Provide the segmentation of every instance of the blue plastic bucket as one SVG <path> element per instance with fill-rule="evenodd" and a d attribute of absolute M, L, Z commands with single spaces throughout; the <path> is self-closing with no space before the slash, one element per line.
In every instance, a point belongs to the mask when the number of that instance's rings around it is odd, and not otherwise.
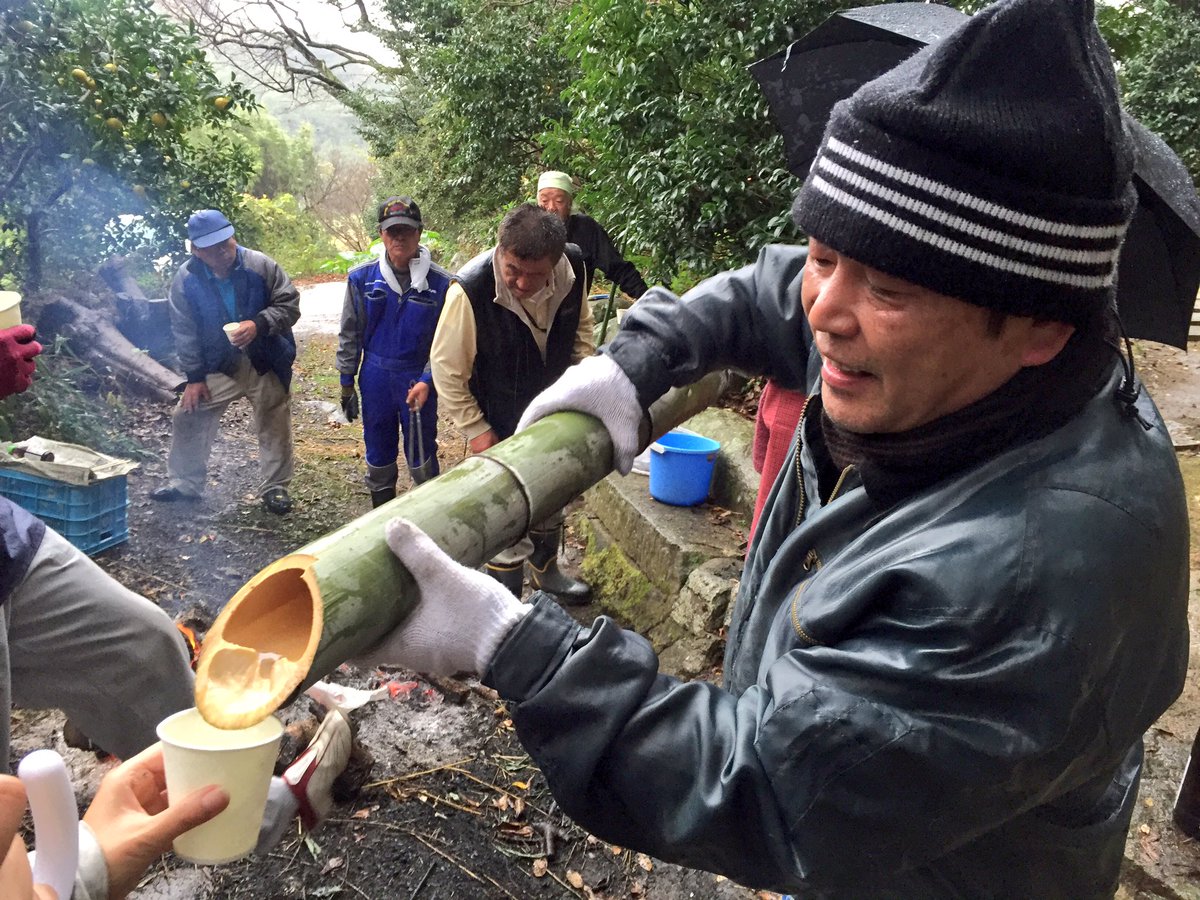
<path fill-rule="evenodd" d="M 720 446 L 719 442 L 702 436 L 678 431 L 670 431 L 651 444 L 649 472 L 649 490 L 652 497 L 660 502 L 680 506 L 692 506 L 703 502 L 708 496 L 716 459 Z"/>

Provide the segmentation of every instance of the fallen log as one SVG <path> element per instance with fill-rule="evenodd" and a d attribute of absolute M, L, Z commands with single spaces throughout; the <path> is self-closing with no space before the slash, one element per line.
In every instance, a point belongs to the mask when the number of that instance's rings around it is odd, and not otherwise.
<path fill-rule="evenodd" d="M 99 275 L 118 298 L 123 297 L 136 300 L 143 300 L 147 299 L 139 284 L 129 273 L 125 265 L 125 258 L 121 256 L 112 256 L 97 269 Z"/>
<path fill-rule="evenodd" d="M 402 621 L 419 599 L 413 579 L 386 545 L 383 526 L 395 516 L 405 516 L 423 529 L 451 556 L 467 566 L 477 566 L 527 533 L 529 527 L 562 507 L 612 471 L 612 443 L 600 421 L 577 411 L 554 414 L 436 478 L 368 513 L 265 567 L 231 598 L 206 635 L 196 668 L 195 703 L 208 723 L 225 728 L 246 727 L 261 720 L 343 662 L 370 649 Z M 642 426 L 642 447 L 714 402 L 731 383 L 731 374 L 719 371 L 690 386 L 672 390 L 652 406 Z"/>
<path fill-rule="evenodd" d="M 72 352 L 99 372 L 113 375 L 118 383 L 127 389 L 165 403 L 175 402 L 177 390 L 183 386 L 185 379 L 161 364 L 129 341 L 104 313 L 67 298 L 59 297 L 48 302 L 42 307 L 37 324 L 42 337 L 59 335 L 65 338 Z"/>

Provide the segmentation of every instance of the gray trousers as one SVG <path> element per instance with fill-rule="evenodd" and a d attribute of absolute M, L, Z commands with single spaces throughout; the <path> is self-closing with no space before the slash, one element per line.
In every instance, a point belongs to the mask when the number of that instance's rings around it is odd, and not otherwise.
<path fill-rule="evenodd" d="M 260 496 L 275 488 L 286 488 L 292 477 L 294 468 L 290 397 L 274 371 L 259 375 L 245 355 L 240 353 L 238 368 L 233 377 L 218 373 L 205 377 L 211 399 L 202 403 L 192 412 L 185 412 L 177 405 L 172 417 L 173 425 L 168 467 L 171 486 L 187 495 L 198 496 L 203 493 L 206 481 L 207 463 L 221 418 L 230 403 L 244 396 L 251 401 L 258 438 L 261 475 Z"/>
<path fill-rule="evenodd" d="M 127 589 L 49 527 L 27 573 L 0 610 L 0 773 L 9 763 L 11 706 L 60 709 L 99 746 L 124 760 L 156 742 L 155 725 L 169 714 L 193 706 L 193 677 L 182 638 L 170 617 L 153 603 Z"/>

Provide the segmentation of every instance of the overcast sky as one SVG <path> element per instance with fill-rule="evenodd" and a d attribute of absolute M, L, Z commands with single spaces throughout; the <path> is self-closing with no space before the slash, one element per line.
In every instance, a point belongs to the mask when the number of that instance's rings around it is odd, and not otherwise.
<path fill-rule="evenodd" d="M 338 43 L 373 55 L 386 53 L 381 44 L 370 35 L 352 32 L 346 26 L 339 10 L 324 0 L 288 0 L 288 4 L 297 11 L 311 34 L 319 40 Z M 378 12 L 377 4 L 368 1 L 367 7 L 382 19 L 382 13 Z M 352 9 L 353 17 L 357 18 L 357 9 Z"/>
<path fill-rule="evenodd" d="M 389 61 L 390 53 L 371 35 L 352 32 L 345 24 L 342 14 L 337 7 L 325 0 L 281 0 L 287 7 L 295 10 L 313 37 L 320 41 L 340 44 L 371 55 L 384 61 Z M 226 11 L 238 10 L 246 6 L 247 0 L 216 0 L 216 5 Z M 274 20 L 258 11 L 254 19 L 255 23 L 267 26 Z M 377 21 L 384 22 L 383 14 L 378 12 L 378 4 L 370 0 L 366 0 L 367 6 L 379 17 Z M 351 8 L 351 18 L 357 18 L 357 9 Z"/>

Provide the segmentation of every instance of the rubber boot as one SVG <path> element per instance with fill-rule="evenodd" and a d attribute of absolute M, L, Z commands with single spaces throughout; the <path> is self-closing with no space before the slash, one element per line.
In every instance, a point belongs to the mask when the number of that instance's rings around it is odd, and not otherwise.
<path fill-rule="evenodd" d="M 546 531 L 529 531 L 529 537 L 535 547 L 529 558 L 531 583 L 534 588 L 554 595 L 561 604 L 569 606 L 583 605 L 589 602 L 591 591 L 589 584 L 565 574 L 558 568 L 558 553 L 562 538 L 563 526 Z"/>
<path fill-rule="evenodd" d="M 377 508 L 396 497 L 396 489 L 394 485 L 390 487 L 377 490 L 373 490 L 370 492 L 372 508 Z"/>
<path fill-rule="evenodd" d="M 364 480 L 371 497 L 372 508 L 376 508 L 396 497 L 396 485 L 398 473 L 398 468 L 396 462 L 385 466 L 373 466 L 368 463 L 366 476 Z"/>
<path fill-rule="evenodd" d="M 485 572 L 498 581 L 519 599 L 522 593 L 524 576 L 524 562 L 520 562 L 513 565 L 499 565 L 488 562 L 485 566 Z"/>

